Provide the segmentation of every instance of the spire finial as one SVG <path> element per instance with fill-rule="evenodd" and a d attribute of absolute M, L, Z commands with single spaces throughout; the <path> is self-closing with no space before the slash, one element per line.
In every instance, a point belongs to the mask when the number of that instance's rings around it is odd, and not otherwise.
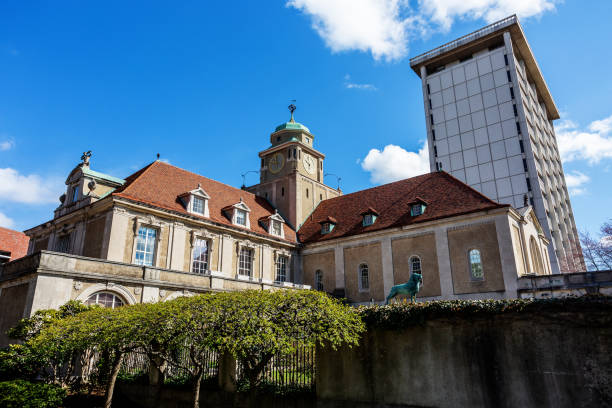
<path fill-rule="evenodd" d="M 297 109 L 295 105 L 293 103 L 297 101 L 295 100 L 290 101 L 292 102 L 288 107 L 289 110 L 291 114 L 290 122 L 292 123 L 296 122 L 294 120 L 293 114 L 294 116 L 294 111 Z"/>

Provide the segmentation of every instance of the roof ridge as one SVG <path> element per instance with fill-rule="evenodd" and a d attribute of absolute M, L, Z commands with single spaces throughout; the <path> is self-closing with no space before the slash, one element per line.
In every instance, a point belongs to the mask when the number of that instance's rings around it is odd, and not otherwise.
<path fill-rule="evenodd" d="M 126 177 L 125 182 L 121 187 L 112 192 L 112 195 L 120 194 L 127 190 L 131 186 L 144 174 L 150 169 L 152 168 L 154 164 L 158 163 L 158 160 L 155 160 L 139 170 Z M 133 179 L 128 182 L 128 179 L 135 175 L 137 176 Z"/>
<path fill-rule="evenodd" d="M 333 200 L 351 196 L 355 194 L 361 193 L 365 191 L 378 189 L 384 187 L 391 185 L 405 182 L 409 180 L 413 180 L 419 178 L 423 178 L 427 176 L 431 176 L 435 174 L 435 172 L 430 172 L 415 176 L 398 180 L 391 182 L 359 190 L 346 194 L 341 195 L 324 200 L 322 201 L 331 201 Z M 431 177 L 427 177 L 428 179 Z"/>
<path fill-rule="evenodd" d="M 184 172 L 192 174 L 210 181 L 216 183 L 226 186 L 235 190 L 239 192 L 243 192 L 247 194 L 251 195 L 255 197 L 260 197 L 255 194 L 247 191 L 240 188 L 237 188 L 228 184 L 213 179 L 194 172 L 189 170 L 184 169 L 180 167 L 173 165 L 169 163 L 163 162 L 160 161 L 160 165 L 161 164 L 172 167 Z"/>

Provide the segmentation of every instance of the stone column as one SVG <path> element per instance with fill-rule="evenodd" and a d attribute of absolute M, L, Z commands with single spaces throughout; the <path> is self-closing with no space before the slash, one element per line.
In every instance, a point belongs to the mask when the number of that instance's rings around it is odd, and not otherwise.
<path fill-rule="evenodd" d="M 391 241 L 390 237 L 384 237 L 381 243 L 382 267 L 384 297 L 388 295 L 394 283 L 393 261 L 392 256 L 392 248 Z"/>
<path fill-rule="evenodd" d="M 441 295 L 442 299 L 451 299 L 455 297 L 454 292 L 451 268 L 450 259 L 450 255 L 448 245 L 448 236 L 446 227 L 437 227 L 435 231 L 436 249 L 440 281 Z"/>

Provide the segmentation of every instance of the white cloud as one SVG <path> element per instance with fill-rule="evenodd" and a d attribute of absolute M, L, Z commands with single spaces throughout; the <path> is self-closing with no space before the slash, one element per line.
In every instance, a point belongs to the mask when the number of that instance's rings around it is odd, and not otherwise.
<path fill-rule="evenodd" d="M 389 61 L 398 60 L 406 56 L 410 39 L 416 35 L 422 36 L 435 31 L 448 31 L 455 20 L 483 20 L 491 22 L 516 13 L 521 18 L 536 17 L 546 12 L 554 10 L 556 4 L 561 0 L 420 0 L 412 7 L 409 0 L 288 0 L 286 5 L 301 11 L 311 17 L 313 28 L 333 52 L 356 50 L 364 52 L 370 52 L 375 60 L 383 59 Z"/>
<path fill-rule="evenodd" d="M 1 212 L 0 213 L 0 227 L 10 228 L 14 228 L 15 224 L 14 220 L 10 218 Z"/>
<path fill-rule="evenodd" d="M 377 91 L 378 89 L 377 87 L 372 84 L 362 83 L 357 83 L 351 82 L 351 78 L 349 74 L 346 74 L 344 80 L 345 78 L 345 87 L 348 89 L 366 90 L 373 91 Z"/>
<path fill-rule="evenodd" d="M 450 29 L 454 21 L 458 19 L 467 20 L 477 20 L 482 19 L 489 23 L 496 21 L 516 13 L 521 18 L 538 17 L 546 12 L 555 10 L 555 4 L 559 2 L 558 0 L 419 0 L 419 11 L 426 18 L 438 24 L 442 30 L 447 31 Z"/>
<path fill-rule="evenodd" d="M 584 184 L 588 183 L 591 180 L 588 176 L 581 172 L 577 171 L 573 171 L 565 174 L 566 184 L 568 188 L 570 194 L 575 196 L 582 194 L 586 192 L 586 188 L 584 188 Z"/>
<path fill-rule="evenodd" d="M 33 204 L 38 204 L 59 203 L 58 197 L 62 194 L 64 188 L 63 183 L 60 179 L 54 178 L 43 178 L 35 174 L 27 175 L 20 174 L 17 170 L 10 168 L 0 168 L 0 200 L 22 203 Z"/>
<path fill-rule="evenodd" d="M 592 122 L 587 129 L 580 129 L 578 125 L 571 121 L 565 120 L 555 127 L 555 132 L 557 137 L 559 152 L 563 162 L 569 162 L 577 160 L 586 160 L 590 164 L 597 164 L 603 159 L 612 159 L 612 114 L 610 117 Z"/>
<path fill-rule="evenodd" d="M 0 151 L 5 151 L 9 150 L 13 148 L 15 144 L 13 140 L 11 139 L 6 139 L 8 140 L 0 141 Z"/>
<path fill-rule="evenodd" d="M 390 144 L 384 147 L 382 151 L 372 148 L 361 162 L 361 167 L 366 171 L 371 173 L 370 178 L 373 183 L 379 184 L 386 183 L 427 173 L 430 172 L 428 147 L 426 141 L 417 152 L 408 151 L 399 146 Z"/>

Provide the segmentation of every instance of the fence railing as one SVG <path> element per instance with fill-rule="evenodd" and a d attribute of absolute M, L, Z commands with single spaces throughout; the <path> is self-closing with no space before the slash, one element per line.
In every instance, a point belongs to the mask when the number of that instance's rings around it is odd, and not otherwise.
<path fill-rule="evenodd" d="M 315 387 L 315 347 L 299 347 L 291 355 L 278 355 L 273 357 L 263 370 L 263 377 L 262 381 L 265 385 L 273 387 L 281 391 L 298 390 L 309 391 L 313 391 Z M 236 377 L 239 381 L 244 380 L 244 370 L 241 364 L 236 364 Z"/>
<path fill-rule="evenodd" d="M 136 351 L 125 354 L 120 373 L 138 375 L 148 373 L 151 364 L 147 355 L 139 351 Z M 174 358 L 175 364 L 169 364 L 166 368 L 164 374 L 166 378 L 177 377 L 190 377 L 190 369 L 196 368 L 189 358 L 189 353 L 187 348 L 182 348 Z M 213 351 L 206 351 L 204 365 L 205 367 L 203 379 L 207 379 L 218 375 L 218 353 Z"/>

